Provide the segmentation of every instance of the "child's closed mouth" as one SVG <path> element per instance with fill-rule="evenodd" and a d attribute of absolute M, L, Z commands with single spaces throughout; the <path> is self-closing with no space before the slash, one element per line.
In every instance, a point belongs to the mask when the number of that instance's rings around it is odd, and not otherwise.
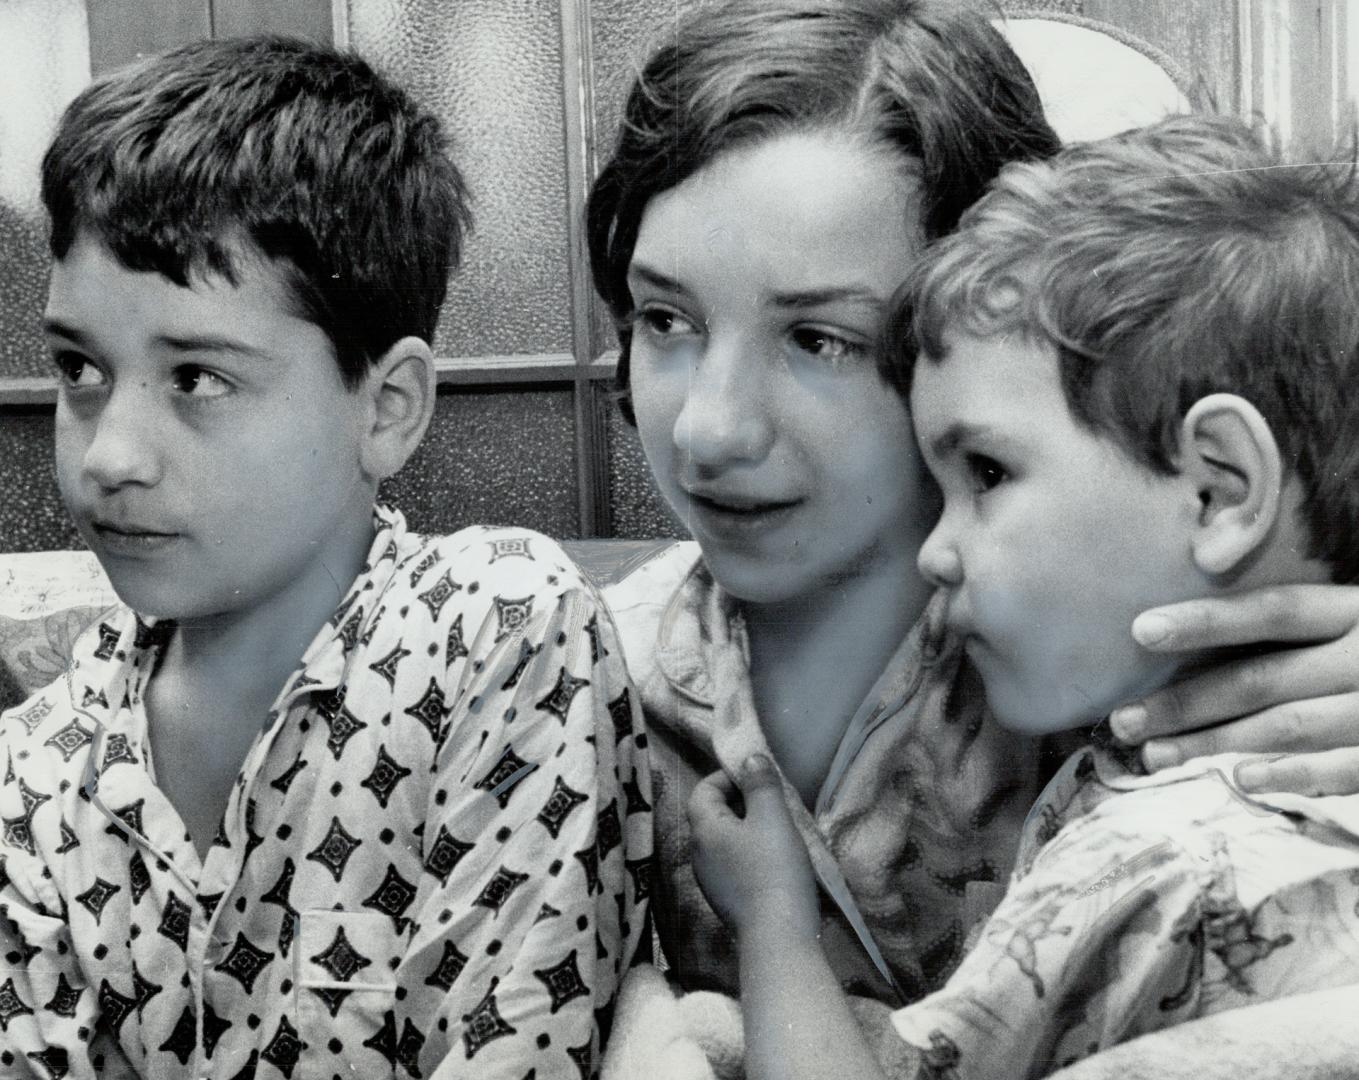
<path fill-rule="evenodd" d="M 121 550 L 144 551 L 164 546 L 177 538 L 179 534 L 146 527 L 136 523 L 114 522 L 94 519 L 91 523 L 95 532 L 105 546 Z"/>

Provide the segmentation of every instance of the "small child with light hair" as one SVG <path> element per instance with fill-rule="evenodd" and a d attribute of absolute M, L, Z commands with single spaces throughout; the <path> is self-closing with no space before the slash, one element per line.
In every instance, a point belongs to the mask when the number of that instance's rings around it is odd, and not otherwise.
<path fill-rule="evenodd" d="M 953 234 L 928 253 L 895 329 L 922 457 L 943 493 L 942 518 L 921 549 L 920 569 L 946 593 L 948 630 L 963 641 L 998 721 L 1034 733 L 1077 732 L 1076 748 L 1031 810 L 1013 878 L 991 917 L 972 931 L 970 952 L 943 988 L 894 1014 L 894 1027 L 912 1055 L 912 1077 L 1034 1077 L 1143 1033 L 1244 1004 L 1353 981 L 1359 962 L 1359 808 L 1351 798 L 1246 797 L 1232 778 L 1244 755 L 1207 756 L 1147 777 L 1108 738 L 1101 721 L 1113 707 L 1162 687 L 1209 656 L 1180 665 L 1139 648 L 1127 630 L 1138 612 L 1159 604 L 1287 583 L 1359 580 L 1359 419 L 1352 391 L 1359 341 L 1359 181 L 1352 166 L 1286 166 L 1240 122 L 1182 116 L 1038 163 L 1009 166 Z M 820 952 L 814 887 L 772 769 L 757 756 L 735 781 L 709 777 L 691 800 L 699 882 L 739 936 L 750 1077 L 882 1076 Z"/>

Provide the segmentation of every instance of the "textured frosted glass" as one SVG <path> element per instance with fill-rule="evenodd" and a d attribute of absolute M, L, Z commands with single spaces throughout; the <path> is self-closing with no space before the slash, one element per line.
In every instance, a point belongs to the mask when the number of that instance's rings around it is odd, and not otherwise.
<path fill-rule="evenodd" d="M 559 13 L 556 3 L 537 0 L 349 0 L 350 43 L 438 112 L 453 137 L 454 156 L 472 188 L 477 226 L 444 308 L 436 348 L 447 356 L 571 351 L 571 335 Z"/>
<path fill-rule="evenodd" d="M 402 509 L 415 529 L 440 534 L 474 523 L 520 525 L 558 537 L 579 536 L 572 399 L 570 390 L 521 390 L 441 393 L 434 420 L 420 449 L 402 472 L 383 488 L 383 498 Z"/>
<path fill-rule="evenodd" d="M 61 549 L 82 546 L 60 500 L 56 484 L 53 460 L 53 418 L 50 410 L 28 410 L 0 408 L 0 509 L 0 551 L 11 552 Z"/>
<path fill-rule="evenodd" d="M 635 430 L 624 422 L 615 410 L 609 414 L 607 435 L 612 535 L 620 538 L 637 539 L 660 537 L 687 538 L 687 533 L 660 497 L 654 485 Z"/>
<path fill-rule="evenodd" d="M 45 301 L 47 272 L 46 225 L 39 199 L 38 165 L 63 107 L 89 81 L 90 57 L 84 6 L 81 0 L 5 0 L 0 5 L 0 376 L 44 374 L 46 367 L 39 323 Z"/>

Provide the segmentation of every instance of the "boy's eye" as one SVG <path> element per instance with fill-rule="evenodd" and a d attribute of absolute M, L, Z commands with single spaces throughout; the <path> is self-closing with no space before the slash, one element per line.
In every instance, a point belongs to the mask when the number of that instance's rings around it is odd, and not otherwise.
<path fill-rule="evenodd" d="M 968 473 L 975 493 L 981 493 L 993 489 L 1008 478 L 1008 474 L 1004 467 L 990 457 L 982 454 L 968 453 L 965 460 Z"/>
<path fill-rule="evenodd" d="M 815 327 L 797 327 L 792 332 L 792 341 L 798 349 L 830 364 L 837 365 L 856 358 L 864 352 L 864 346 L 828 330 Z"/>
<path fill-rule="evenodd" d="M 53 353 L 52 362 L 57 369 L 59 379 L 66 385 L 72 387 L 81 387 L 101 385 L 105 380 L 98 368 L 85 357 L 78 353 L 63 350 Z"/>
<path fill-rule="evenodd" d="M 699 333 L 698 329 L 693 322 L 683 315 L 670 308 L 652 305 L 648 305 L 637 311 L 633 321 L 654 337 L 665 338 Z"/>
<path fill-rule="evenodd" d="M 210 370 L 194 365 L 182 365 L 175 369 L 172 376 L 172 384 L 177 391 L 194 397 L 205 398 L 222 396 L 230 391 L 230 384 L 223 378 Z"/>

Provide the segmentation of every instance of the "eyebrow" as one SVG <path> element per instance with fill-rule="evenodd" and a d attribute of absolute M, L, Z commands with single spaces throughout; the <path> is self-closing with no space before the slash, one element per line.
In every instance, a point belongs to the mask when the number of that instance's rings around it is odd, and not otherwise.
<path fill-rule="evenodd" d="M 228 352 L 247 358 L 273 362 L 275 358 L 267 352 L 231 337 L 209 334 L 187 336 L 167 335 L 158 335 L 157 341 L 177 352 L 209 351 Z"/>
<path fill-rule="evenodd" d="M 944 457 L 954 452 L 965 442 L 981 440 L 992 434 L 992 429 L 984 425 L 959 421 L 952 424 L 942 433 L 930 441 L 930 450 L 936 457 Z"/>
<path fill-rule="evenodd" d="M 887 305 L 887 301 L 868 288 L 857 286 L 841 286 L 824 288 L 773 293 L 772 298 L 775 304 L 785 307 L 800 308 L 814 307 L 835 302 L 854 302 L 863 303 L 879 309 Z"/>
<path fill-rule="evenodd" d="M 781 291 L 773 293 L 771 297 L 772 302 L 780 307 L 801 308 L 814 307 L 830 303 L 849 301 L 869 304 L 875 308 L 885 307 L 888 301 L 881 297 L 874 291 L 864 286 L 850 285 L 816 289 Z M 681 282 L 650 266 L 635 261 L 630 265 L 628 273 L 657 288 L 686 295 L 690 294 Z"/>
<path fill-rule="evenodd" d="M 679 281 L 652 267 L 645 264 L 634 261 L 628 266 L 627 277 L 635 277 L 652 286 L 659 289 L 689 295 L 688 291 Z"/>
<path fill-rule="evenodd" d="M 201 334 L 184 336 L 178 335 L 158 335 L 157 342 L 176 352 L 212 351 L 227 352 L 249 359 L 271 361 L 276 359 L 265 351 L 233 338 L 221 335 Z M 83 346 L 89 345 L 90 337 L 78 328 L 54 317 L 44 317 L 43 326 L 46 331 L 66 338 Z"/>
<path fill-rule="evenodd" d="M 53 333 L 82 344 L 88 339 L 81 331 L 59 319 L 44 315 L 42 322 L 43 329 L 47 332 Z"/>

